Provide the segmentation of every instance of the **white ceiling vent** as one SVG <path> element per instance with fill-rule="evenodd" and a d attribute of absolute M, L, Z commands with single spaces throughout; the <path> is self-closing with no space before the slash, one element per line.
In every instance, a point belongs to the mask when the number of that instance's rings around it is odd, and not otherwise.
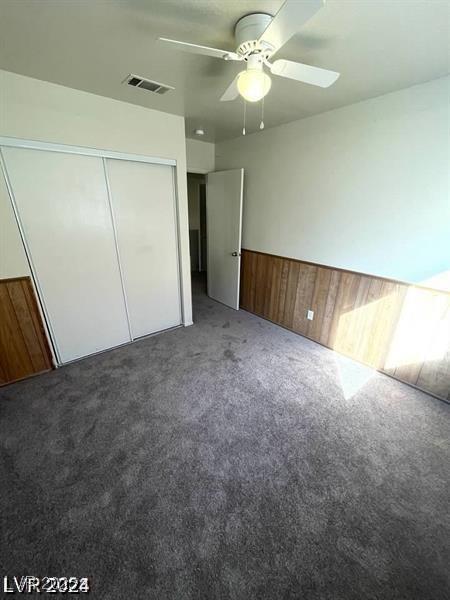
<path fill-rule="evenodd" d="M 136 87 L 155 93 L 160 94 L 164 94 L 169 91 L 175 89 L 174 87 L 158 82 L 147 79 L 133 74 L 129 74 L 123 82 L 131 86 Z"/>

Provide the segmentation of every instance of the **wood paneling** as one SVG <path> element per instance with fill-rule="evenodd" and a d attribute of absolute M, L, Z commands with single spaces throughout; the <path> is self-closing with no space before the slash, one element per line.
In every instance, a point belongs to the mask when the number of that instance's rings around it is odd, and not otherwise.
<path fill-rule="evenodd" d="M 21 379 L 34 374 L 50 370 L 52 366 L 51 354 L 49 348 L 31 282 L 29 277 L 0 280 L 0 385 Z"/>
<path fill-rule="evenodd" d="M 373 276 L 247 250 L 242 250 L 241 307 L 327 346 L 343 354 L 444 399 L 450 400 L 450 294 L 431 289 Z M 311 322 L 306 317 L 308 310 L 314 310 L 314 318 Z"/>

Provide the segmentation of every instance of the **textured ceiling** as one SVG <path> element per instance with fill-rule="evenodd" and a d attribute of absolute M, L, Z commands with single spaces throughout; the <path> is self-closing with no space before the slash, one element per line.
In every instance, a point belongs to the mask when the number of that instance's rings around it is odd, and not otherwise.
<path fill-rule="evenodd" d="M 0 0 L 0 68 L 48 81 L 133 103 L 185 116 L 187 137 L 193 137 L 193 128 L 202 127 L 208 132 L 204 139 L 212 141 L 239 136 L 242 126 L 243 103 L 239 100 L 221 104 L 219 97 L 242 65 L 176 51 L 157 42 L 158 35 L 234 50 L 233 26 L 241 16 L 255 11 L 275 14 L 282 4 L 281 0 L 22 0 Z M 270 127 L 382 94 L 445 75 L 449 72 L 449 35 L 450 3 L 446 0 L 328 0 L 324 8 L 293 38 L 277 54 L 277 58 L 287 58 L 342 72 L 341 77 L 332 88 L 320 89 L 273 76 L 272 88 L 265 102 L 265 123 Z M 122 81 L 131 72 L 175 86 L 175 91 L 160 96 L 122 85 Z M 257 130 L 260 106 L 251 106 L 248 111 L 248 131 Z"/>

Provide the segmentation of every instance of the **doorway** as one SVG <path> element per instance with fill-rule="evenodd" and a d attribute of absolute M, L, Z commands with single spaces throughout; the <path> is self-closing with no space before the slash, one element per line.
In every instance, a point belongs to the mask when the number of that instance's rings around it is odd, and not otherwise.
<path fill-rule="evenodd" d="M 231 170 L 209 172 L 208 176 L 188 173 L 188 203 L 191 273 L 192 286 L 194 295 L 200 292 L 234 309 L 239 310 L 240 263 L 241 248 L 242 214 L 244 169 L 233 169 Z"/>
<path fill-rule="evenodd" d="M 194 295 L 202 294 L 206 296 L 207 290 L 207 230 L 206 207 L 206 176 L 202 174 L 188 173 L 187 178 L 188 200 L 189 238 L 192 289 Z"/>

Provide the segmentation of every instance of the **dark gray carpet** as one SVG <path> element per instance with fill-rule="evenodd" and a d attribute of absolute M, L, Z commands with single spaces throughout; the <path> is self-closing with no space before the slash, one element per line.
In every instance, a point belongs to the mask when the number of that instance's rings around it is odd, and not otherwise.
<path fill-rule="evenodd" d="M 216 599 L 443 600 L 450 597 L 449 448 L 450 406 L 379 374 L 365 381 L 368 371 L 316 344 L 242 311 L 236 313 L 196 292 L 195 307 L 196 326 L 162 334 L 0 390 L 2 545 L 0 575 L 89 576 L 95 599 L 212 600 Z"/>

